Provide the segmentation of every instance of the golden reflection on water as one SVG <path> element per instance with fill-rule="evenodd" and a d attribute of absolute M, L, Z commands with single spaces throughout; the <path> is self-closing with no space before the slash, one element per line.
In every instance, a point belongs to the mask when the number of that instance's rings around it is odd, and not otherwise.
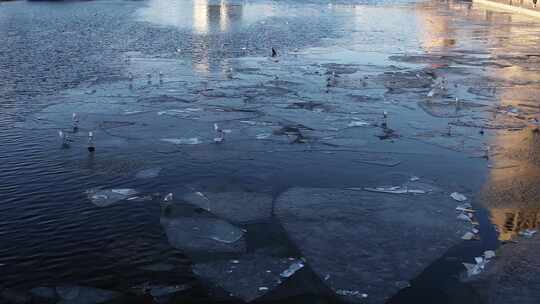
<path fill-rule="evenodd" d="M 484 203 L 490 211 L 493 224 L 498 228 L 500 241 L 506 241 L 516 237 L 520 231 L 527 229 L 537 229 L 540 225 L 540 135 L 533 133 L 531 128 L 526 128 L 521 131 L 504 131 L 498 132 L 490 139 L 490 146 L 497 150 L 492 159 L 493 167 L 490 171 L 485 188 L 487 199 Z M 519 109 L 522 118 L 517 122 L 527 124 L 529 118 L 538 117 L 538 111 L 531 107 L 540 107 L 539 101 L 536 97 L 540 91 L 540 87 L 536 84 L 527 83 L 540 81 L 538 73 L 539 66 L 523 66 L 529 64 L 522 60 L 510 61 L 502 59 L 497 62 L 511 66 L 492 70 L 490 77 L 503 81 L 504 85 L 498 85 L 496 98 L 499 105 L 508 106 Z M 505 25 L 496 26 L 490 35 L 492 41 L 497 41 L 496 46 L 491 49 L 491 55 L 496 58 L 502 58 L 522 55 L 519 48 L 526 46 L 532 41 L 537 41 L 536 35 L 531 35 L 523 31 L 523 26 L 519 26 L 493 14 L 489 14 L 489 21 L 502 20 Z M 498 39 L 503 35 L 508 39 Z M 527 69 L 533 67 L 533 72 Z M 513 14 L 505 17 L 512 18 Z"/>
<path fill-rule="evenodd" d="M 241 23 L 244 13 L 244 9 L 243 5 L 237 4 L 232 4 L 225 0 L 221 0 L 218 4 L 212 4 L 207 0 L 193 0 L 193 29 L 195 33 L 202 34 L 207 34 L 232 31 L 237 24 Z M 200 75 L 209 75 L 211 70 L 220 69 L 224 73 L 229 67 L 220 58 L 215 49 L 212 51 L 212 47 L 216 48 L 216 46 L 223 51 L 225 45 L 217 41 L 212 41 L 212 37 L 204 35 L 198 38 L 197 45 L 193 47 L 194 54 L 193 65 L 193 70 Z"/>
<path fill-rule="evenodd" d="M 486 68 L 486 86 L 497 85 L 493 101 L 494 105 L 518 107 L 525 118 L 521 123 L 525 123 L 529 117 L 540 117 L 540 104 L 537 96 L 540 96 L 540 72 L 540 62 L 530 65 L 521 58 L 514 61 L 504 59 L 509 56 L 518 55 L 525 50 L 530 51 L 531 45 L 538 45 L 539 40 L 538 35 L 522 24 L 528 20 L 518 15 L 497 13 L 469 3 L 451 1 L 427 5 L 419 4 L 417 8 L 417 20 L 421 45 L 426 53 L 452 56 L 453 48 L 480 49 L 488 52 L 488 56 L 501 64 L 501 68 Z M 529 128 L 521 131 L 495 131 L 487 143 L 495 150 L 489 161 L 490 167 L 486 183 L 481 191 L 481 203 L 489 210 L 492 222 L 499 232 L 499 239 L 505 241 L 516 237 L 523 229 L 540 229 L 540 134 L 534 134 Z M 464 16 L 475 23 L 489 23 L 490 25 L 477 31 L 460 32 L 459 20 Z M 461 17 L 456 18 L 451 14 L 438 12 L 436 8 L 443 4 Z M 489 79 L 498 80 L 490 84 Z"/>
<path fill-rule="evenodd" d="M 207 0 L 193 0 L 193 31 L 200 34 L 205 34 L 213 32 L 228 32 L 232 30 L 234 25 L 242 21 L 243 13 L 243 5 L 239 4 L 232 4 L 225 0 L 220 1 L 219 4 L 212 4 Z"/>

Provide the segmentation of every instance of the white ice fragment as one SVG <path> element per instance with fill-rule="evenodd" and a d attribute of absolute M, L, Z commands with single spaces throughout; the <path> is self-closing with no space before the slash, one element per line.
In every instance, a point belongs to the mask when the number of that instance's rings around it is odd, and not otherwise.
<path fill-rule="evenodd" d="M 475 262 L 476 264 L 467 263 L 463 263 L 463 264 L 467 271 L 467 275 L 470 276 L 468 277 L 480 274 L 484 269 L 486 265 L 489 261 L 487 258 L 485 259 L 482 257 L 475 257 Z"/>
<path fill-rule="evenodd" d="M 248 121 L 242 120 L 244 121 L 240 121 L 240 123 L 251 125 L 255 125 L 258 123 L 254 121 Z"/>
<path fill-rule="evenodd" d="M 471 220 L 468 215 L 467 215 L 463 213 L 459 214 L 459 216 L 458 214 L 457 219 L 465 221 L 469 221 Z"/>
<path fill-rule="evenodd" d="M 158 177 L 161 170 L 161 168 L 147 168 L 149 169 L 144 169 L 136 173 L 135 177 L 139 179 L 148 179 Z"/>
<path fill-rule="evenodd" d="M 258 290 L 261 291 L 267 291 L 270 289 L 267 287 L 259 287 Z"/>
<path fill-rule="evenodd" d="M 161 141 L 169 142 L 170 143 L 180 145 L 194 145 L 202 143 L 202 142 L 199 138 L 193 137 L 195 138 L 162 138 Z"/>
<path fill-rule="evenodd" d="M 283 278 L 287 278 L 291 276 L 297 271 L 304 267 L 304 264 L 301 262 L 303 261 L 296 261 L 290 265 L 288 269 L 285 270 L 279 275 Z"/>
<path fill-rule="evenodd" d="M 464 240 L 472 240 L 474 238 L 474 234 L 471 232 L 466 232 L 461 238 Z"/>
<path fill-rule="evenodd" d="M 164 197 L 163 201 L 172 201 L 173 199 L 173 193 L 169 193 Z"/>
<path fill-rule="evenodd" d="M 260 140 L 269 138 L 271 135 L 271 133 L 260 133 L 262 134 L 258 134 L 255 136 L 257 137 L 255 138 Z"/>
<path fill-rule="evenodd" d="M 137 194 L 137 191 L 133 189 L 106 189 L 102 190 L 98 189 L 90 189 L 86 191 L 87 196 L 91 201 L 94 204 L 99 207 L 105 207 L 113 204 L 119 201 L 125 200 Z"/>
<path fill-rule="evenodd" d="M 487 261 L 488 260 L 495 257 L 496 255 L 494 251 L 492 250 L 487 250 L 485 251 L 484 252 L 484 257 Z"/>
<path fill-rule="evenodd" d="M 452 192 L 450 196 L 455 200 L 461 202 L 468 200 L 466 196 L 462 194 L 457 192 Z"/>
<path fill-rule="evenodd" d="M 430 90 L 427 95 L 428 97 L 432 97 L 434 96 L 436 91 L 434 87 L 433 89 Z"/>
<path fill-rule="evenodd" d="M 412 176 L 410 179 L 410 181 L 416 181 L 420 180 L 420 178 L 416 176 Z"/>
<path fill-rule="evenodd" d="M 389 187 L 375 187 L 377 188 L 365 187 L 364 189 L 365 191 L 376 192 L 384 193 L 397 194 L 426 194 L 426 191 L 418 189 L 409 189 L 404 187 L 398 186 L 391 186 Z M 355 190 L 358 188 L 351 188 L 349 189 Z"/>
<path fill-rule="evenodd" d="M 138 194 L 137 193 L 137 191 L 133 189 L 125 188 L 121 188 L 123 189 L 111 189 L 112 192 L 115 193 L 127 196 L 132 195 Z"/>
<path fill-rule="evenodd" d="M 363 298 L 367 298 L 368 296 L 368 294 L 359 292 L 360 291 L 350 290 L 338 290 L 337 289 L 336 294 L 343 296 L 353 296 Z"/>
<path fill-rule="evenodd" d="M 465 209 L 469 209 L 472 210 L 472 205 L 469 203 L 463 203 L 459 205 L 456 208 L 456 210 L 460 211 Z"/>
<path fill-rule="evenodd" d="M 122 114 L 127 115 L 131 115 L 136 114 L 143 113 L 143 111 L 126 111 Z"/>
<path fill-rule="evenodd" d="M 190 113 L 200 111 L 203 109 L 201 108 L 187 108 L 183 109 L 171 109 L 157 112 L 157 114 L 161 116 L 161 115 L 180 116 L 185 116 Z"/>
<path fill-rule="evenodd" d="M 346 126 L 351 127 L 361 127 L 368 126 L 369 124 L 368 122 L 362 121 L 352 121 Z"/>
<path fill-rule="evenodd" d="M 467 263 L 463 263 L 464 267 L 466 268 L 468 277 L 469 277 L 480 274 L 482 270 L 482 268 L 476 264 Z"/>

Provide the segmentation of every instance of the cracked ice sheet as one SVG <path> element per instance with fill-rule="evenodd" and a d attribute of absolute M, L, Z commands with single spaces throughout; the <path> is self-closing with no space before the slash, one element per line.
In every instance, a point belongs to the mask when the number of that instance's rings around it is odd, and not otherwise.
<path fill-rule="evenodd" d="M 63 286 L 55 288 L 57 293 L 62 300 L 57 303 L 62 304 L 94 304 L 107 302 L 111 300 L 120 296 L 120 294 L 116 292 L 95 288 L 91 287 L 77 286 Z"/>
<path fill-rule="evenodd" d="M 298 259 L 282 257 L 275 257 L 259 253 L 247 254 L 236 260 L 222 260 L 205 263 L 195 264 L 192 271 L 197 275 L 229 292 L 232 296 L 240 298 L 247 302 L 252 301 L 276 288 L 282 281 L 288 279 L 281 275 L 286 270 L 290 268 L 292 264 L 300 262 Z"/>
<path fill-rule="evenodd" d="M 451 247 L 459 242 L 461 236 L 469 227 L 455 218 L 455 202 L 439 191 L 420 196 L 397 196 L 388 194 L 317 188 L 291 188 L 276 200 L 275 213 L 291 239 L 307 259 L 307 263 L 321 278 L 330 277 L 324 282 L 335 291 L 342 290 L 356 290 L 369 295 L 368 299 L 352 296 L 342 296 L 346 301 L 368 303 L 381 303 L 400 290 L 394 283 L 400 281 L 408 281 L 416 277 L 422 270 L 441 256 Z"/>
<path fill-rule="evenodd" d="M 249 222 L 267 219 L 271 217 L 272 205 L 272 196 L 263 193 L 247 192 L 225 192 L 221 193 L 190 193 L 185 195 L 184 199 L 190 203 L 199 207 L 207 210 L 225 219 L 237 222 Z"/>
<path fill-rule="evenodd" d="M 182 250 L 188 253 L 201 251 L 208 252 L 241 252 L 245 251 L 245 240 L 243 230 L 225 220 L 218 218 L 211 213 L 200 208 L 184 202 L 168 203 L 162 205 L 162 212 L 160 222 L 167 236 L 169 243 L 177 249 Z"/>

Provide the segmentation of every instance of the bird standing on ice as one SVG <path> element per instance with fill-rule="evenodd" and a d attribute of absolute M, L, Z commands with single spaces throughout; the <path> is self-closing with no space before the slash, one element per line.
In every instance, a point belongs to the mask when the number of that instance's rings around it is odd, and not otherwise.
<path fill-rule="evenodd" d="M 73 131 L 76 132 L 77 132 L 79 125 L 79 118 L 77 114 L 78 113 L 73 113 L 72 116 L 72 121 Z"/>
<path fill-rule="evenodd" d="M 219 143 L 223 142 L 224 140 L 224 133 L 222 129 L 220 129 L 217 123 L 214 123 L 214 130 L 216 133 L 216 137 L 214 138 L 214 142 Z"/>
<path fill-rule="evenodd" d="M 60 130 L 59 129 L 58 134 L 62 141 L 62 147 L 65 148 L 69 148 L 70 144 L 71 141 L 72 143 L 72 139 L 66 134 L 62 131 Z"/>
<path fill-rule="evenodd" d="M 93 132 L 90 131 L 88 134 L 88 151 L 90 152 L 94 152 L 95 150 L 95 148 L 93 140 L 94 140 L 93 136 Z"/>

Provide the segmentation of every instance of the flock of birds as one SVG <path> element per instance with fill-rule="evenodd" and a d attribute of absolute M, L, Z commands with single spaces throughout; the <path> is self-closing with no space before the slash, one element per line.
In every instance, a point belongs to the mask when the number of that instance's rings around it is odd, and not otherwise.
<path fill-rule="evenodd" d="M 73 140 L 69 135 L 69 134 L 64 132 L 60 130 L 59 129 L 58 134 L 62 141 L 62 145 L 64 148 L 68 148 L 73 141 Z M 88 135 L 87 144 L 87 148 L 89 152 L 94 152 L 95 150 L 93 132 L 89 130 Z M 77 113 L 73 113 L 72 116 L 72 123 L 73 133 L 74 133 L 78 132 L 79 126 L 79 121 L 80 123 L 79 117 Z"/>
<path fill-rule="evenodd" d="M 58 134 L 61 140 L 63 148 L 69 148 L 74 141 L 69 135 L 69 134 L 59 129 Z M 225 139 L 225 131 L 219 127 L 218 123 L 214 123 L 214 130 L 215 134 L 214 141 L 216 143 L 222 143 Z M 87 146 L 87 150 L 91 153 L 95 152 L 94 135 L 92 131 L 88 132 Z M 77 113 L 72 113 L 72 134 L 77 133 L 79 129 L 79 125 L 80 121 Z"/>
<path fill-rule="evenodd" d="M 62 142 L 62 147 L 69 148 L 71 144 L 74 140 L 70 137 L 68 133 L 59 129 L 58 134 Z M 222 143 L 225 139 L 225 131 L 219 127 L 217 123 L 214 123 L 214 130 L 215 134 L 214 141 L 216 143 Z M 326 78 L 326 92 L 328 93 L 330 88 L 336 85 L 338 80 L 335 72 L 333 72 Z M 96 149 L 94 141 L 94 135 L 92 131 L 88 131 L 87 148 L 90 153 L 94 153 Z M 78 113 L 72 113 L 72 130 L 71 134 L 78 133 L 80 121 Z M 382 116 L 382 121 L 381 125 L 385 132 L 385 133 L 394 131 L 388 128 L 388 117 L 389 115 L 387 111 L 383 111 Z M 279 56 L 275 48 L 271 48 L 271 57 L 273 58 Z M 160 71 L 157 74 L 159 82 L 163 83 L 164 74 Z M 146 74 L 148 84 L 152 84 L 152 76 L 151 72 Z M 127 75 L 130 82 L 130 86 L 131 88 L 134 77 L 131 72 Z M 436 89 L 441 90 L 445 89 L 444 80 Z M 435 88 L 433 90 L 428 93 L 428 97 L 432 97 L 436 94 Z"/>

